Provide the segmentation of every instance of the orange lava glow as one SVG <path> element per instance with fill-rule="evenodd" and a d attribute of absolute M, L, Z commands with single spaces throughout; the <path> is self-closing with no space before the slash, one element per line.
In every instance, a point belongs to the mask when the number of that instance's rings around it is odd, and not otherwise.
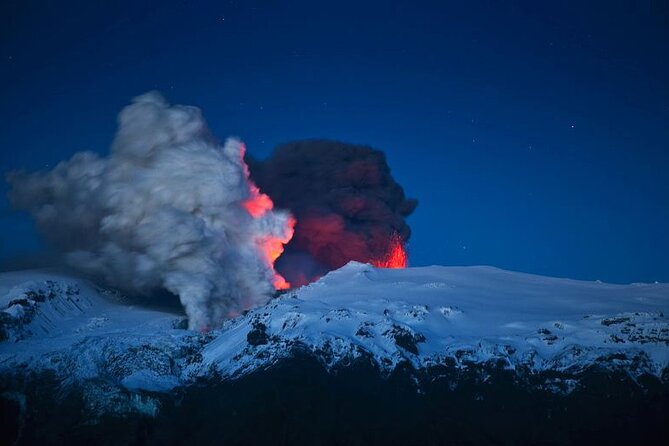
<path fill-rule="evenodd" d="M 257 186 L 249 181 L 250 197 L 248 200 L 242 203 L 245 208 L 253 218 L 258 218 L 273 208 L 273 202 L 269 196 L 260 192 Z"/>
<path fill-rule="evenodd" d="M 259 246 L 260 246 L 266 260 L 274 272 L 273 283 L 275 289 L 280 290 L 288 289 L 292 286 L 288 281 L 274 270 L 274 263 L 283 252 L 284 250 L 284 246 L 292 237 L 294 230 L 295 220 L 292 216 L 288 221 L 287 233 L 290 235 L 286 238 L 268 237 L 258 241 Z"/>
<path fill-rule="evenodd" d="M 273 272 L 273 284 L 276 290 L 281 290 L 290 288 L 290 283 L 274 269 L 274 263 L 283 252 L 285 244 L 289 242 L 293 235 L 296 221 L 292 216 L 288 220 L 284 232 L 281 237 L 277 236 L 269 236 L 256 240 L 266 262 Z M 266 194 L 262 193 L 259 189 L 249 178 L 248 168 L 245 165 L 246 171 L 246 175 L 249 187 L 249 197 L 242 204 L 249 214 L 254 219 L 259 219 L 267 212 L 273 209 L 274 204 L 270 197 Z M 245 148 L 242 144 L 240 154 L 243 160 Z"/>
<path fill-rule="evenodd" d="M 408 264 L 408 255 L 401 239 L 398 234 L 392 236 L 389 250 L 384 258 L 372 261 L 371 264 L 376 267 L 381 268 L 406 268 Z"/>

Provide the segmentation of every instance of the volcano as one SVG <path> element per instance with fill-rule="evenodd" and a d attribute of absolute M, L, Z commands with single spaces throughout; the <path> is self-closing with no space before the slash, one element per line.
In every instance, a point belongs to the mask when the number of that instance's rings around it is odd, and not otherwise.
<path fill-rule="evenodd" d="M 561 279 L 511 272 L 489 267 L 460 267 L 380 268 L 354 261 L 305 287 L 293 289 L 207 333 L 188 330 L 185 316 L 174 310 L 142 306 L 129 296 L 76 277 L 41 270 L 0 274 L 0 405 L 3 415 L 0 436 L 2 444 L 60 444 L 65 437 L 69 443 L 146 444 L 185 443 L 273 443 L 278 431 L 285 444 L 325 444 L 402 444 L 449 443 L 492 444 L 501 437 L 513 443 L 574 444 L 648 442 L 667 434 L 665 415 L 669 407 L 669 284 L 617 285 Z"/>

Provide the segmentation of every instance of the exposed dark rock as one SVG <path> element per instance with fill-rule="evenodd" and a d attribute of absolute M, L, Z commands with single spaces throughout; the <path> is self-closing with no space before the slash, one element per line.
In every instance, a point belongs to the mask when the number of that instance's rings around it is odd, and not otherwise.
<path fill-rule="evenodd" d="M 630 317 L 616 317 L 612 318 L 608 318 L 601 320 L 601 324 L 605 326 L 610 326 L 616 324 L 622 324 L 630 321 Z"/>
<path fill-rule="evenodd" d="M 257 321 L 255 321 L 252 326 L 252 329 L 248 332 L 247 337 L 247 342 L 253 346 L 257 346 L 267 344 L 269 339 L 266 330 L 268 329 L 264 323 Z"/>
<path fill-rule="evenodd" d="M 398 346 L 411 353 L 418 355 L 418 349 L 417 344 L 420 343 L 425 342 L 425 338 L 422 334 L 401 326 L 393 324 L 392 328 L 383 333 L 384 335 L 392 338 Z"/>

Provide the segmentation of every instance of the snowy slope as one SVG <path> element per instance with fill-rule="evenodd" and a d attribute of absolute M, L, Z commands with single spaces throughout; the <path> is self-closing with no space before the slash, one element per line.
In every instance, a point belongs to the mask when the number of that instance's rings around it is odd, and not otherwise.
<path fill-rule="evenodd" d="M 147 390 L 169 390 L 180 384 L 178 375 L 169 365 L 178 354 L 179 347 L 197 345 L 198 334 L 174 328 L 180 321 L 179 315 L 128 305 L 127 299 L 115 292 L 100 288 L 85 280 L 42 271 L 25 271 L 0 275 L 0 319 L 0 356 L 0 374 L 9 375 L 31 371 L 53 370 L 67 384 L 76 384 L 89 379 L 103 378 L 130 388 L 140 381 L 138 386 Z"/>
<path fill-rule="evenodd" d="M 322 356 L 328 366 L 369 354 L 384 370 L 392 370 L 399 362 L 409 361 L 417 368 L 438 364 L 450 357 L 460 364 L 502 358 L 512 368 L 519 364 L 538 370 L 552 369 L 563 370 L 586 367 L 598 359 L 620 353 L 630 358 L 636 356 L 643 359 L 644 371 L 660 375 L 669 362 L 669 324 L 665 316 L 669 306 L 669 284 L 615 285 L 549 278 L 505 271 L 488 267 L 433 267 L 401 269 L 376 269 L 368 265 L 351 263 L 314 283 L 292 292 L 230 323 L 202 351 L 205 364 L 214 363 L 226 375 L 243 373 L 266 364 L 286 354 L 286 345 L 302 343 L 315 352 L 327 352 Z M 258 346 L 249 345 L 247 333 L 265 335 Z"/>
<path fill-rule="evenodd" d="M 183 329 L 183 316 L 163 310 L 133 307 L 121 295 L 101 289 L 84 280 L 43 272 L 8 273 L 0 275 L 0 349 L 0 375 L 8 377 L 46 370 L 53 371 L 65 385 L 93 381 L 127 390 L 165 392 L 206 377 L 234 378 L 271 365 L 298 352 L 313 354 L 328 368 L 345 365 L 359 357 L 375 362 L 383 374 L 389 372 L 402 362 L 420 370 L 447 363 L 458 368 L 500 360 L 506 369 L 536 372 L 547 370 L 575 373 L 593 365 L 624 368 L 634 377 L 646 373 L 664 378 L 669 359 L 669 284 L 616 285 L 560 279 L 510 272 L 488 267 L 429 267 L 400 269 L 376 269 L 372 266 L 353 262 L 308 286 L 293 290 L 205 335 Z"/>

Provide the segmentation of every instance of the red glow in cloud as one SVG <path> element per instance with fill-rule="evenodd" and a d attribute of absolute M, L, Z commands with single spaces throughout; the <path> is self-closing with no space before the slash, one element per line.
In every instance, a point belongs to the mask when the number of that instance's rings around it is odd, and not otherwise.
<path fill-rule="evenodd" d="M 275 289 L 281 290 L 290 288 L 290 283 L 274 269 L 274 263 L 283 252 L 285 244 L 289 242 L 293 235 L 296 221 L 292 216 L 287 221 L 287 226 L 284 230 L 284 237 L 270 236 L 257 240 L 258 245 L 268 266 L 272 269 L 274 275 L 273 282 Z M 242 203 L 243 206 L 252 218 L 257 219 L 261 218 L 267 212 L 273 209 L 274 205 L 270 197 L 266 194 L 262 193 L 256 185 L 250 180 L 248 180 L 249 190 L 249 198 Z M 242 144 L 241 151 L 241 157 L 244 157 L 245 148 Z M 246 175 L 248 179 L 248 168 L 246 168 Z"/>
<path fill-rule="evenodd" d="M 273 209 L 273 203 L 271 199 L 268 195 L 261 193 L 256 185 L 249 181 L 250 197 L 248 200 L 242 203 L 245 208 L 253 218 L 259 218 L 268 211 Z"/>

